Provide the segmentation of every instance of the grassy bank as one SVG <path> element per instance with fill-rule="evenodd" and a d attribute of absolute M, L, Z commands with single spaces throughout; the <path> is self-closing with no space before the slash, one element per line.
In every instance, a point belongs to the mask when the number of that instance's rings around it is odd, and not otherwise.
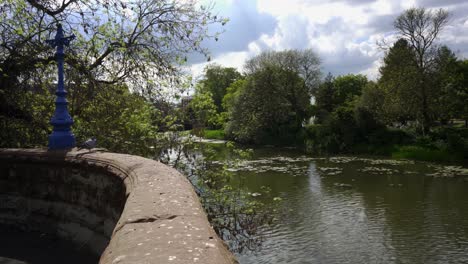
<path fill-rule="evenodd" d="M 220 129 L 220 130 L 199 129 L 200 130 L 191 130 L 190 133 L 199 137 L 206 139 L 224 140 L 225 139 L 225 135 L 224 130 Z"/>
<path fill-rule="evenodd" d="M 432 162 L 458 164 L 468 165 L 468 129 L 464 128 L 459 128 L 441 127 L 433 129 L 428 135 L 421 136 L 413 132 L 397 129 L 381 129 L 366 135 L 342 135 L 336 131 L 330 130 L 325 130 L 319 126 L 310 127 L 305 142 L 306 151 L 315 154 L 349 154 L 374 155 L 390 157 L 396 159 L 407 159 Z"/>
<path fill-rule="evenodd" d="M 225 139 L 225 135 L 224 130 L 220 129 L 222 130 L 204 130 L 203 135 L 204 138 L 209 139 L 214 139 L 221 140 Z"/>
<path fill-rule="evenodd" d="M 402 130 L 385 130 L 375 133 L 368 137 L 367 142 L 362 142 L 351 141 L 349 145 L 345 145 L 341 138 L 330 140 L 329 135 L 308 134 L 304 139 L 306 152 L 318 155 L 343 154 L 373 155 L 389 157 L 395 159 L 405 159 L 441 163 L 459 164 L 468 165 L 467 129 L 458 128 L 456 129 L 446 129 L 433 131 L 430 136 L 422 137 L 418 137 Z M 205 129 L 197 131 L 198 135 L 206 139 L 225 140 L 225 135 L 224 130 L 211 130 Z M 343 144 L 345 148 L 338 148 L 339 143 Z M 313 146 L 308 148 L 307 144 Z"/>
<path fill-rule="evenodd" d="M 448 150 L 432 149 L 425 147 L 411 145 L 413 146 L 400 146 L 396 147 L 396 150 L 391 153 L 391 157 L 397 159 L 408 159 L 424 161 L 443 163 L 467 163 L 462 154 L 458 153 L 449 152 Z"/>
<path fill-rule="evenodd" d="M 445 149 L 439 149 L 416 145 L 388 145 L 378 146 L 372 145 L 363 144 L 354 146 L 351 152 L 354 154 L 369 155 L 374 155 L 390 157 L 394 159 L 406 159 L 439 163 L 450 163 L 463 164 L 468 165 L 462 153 L 455 153 Z"/>

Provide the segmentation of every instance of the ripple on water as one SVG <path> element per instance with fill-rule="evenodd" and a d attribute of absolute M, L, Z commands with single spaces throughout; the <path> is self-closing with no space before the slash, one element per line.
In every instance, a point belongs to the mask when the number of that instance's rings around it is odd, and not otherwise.
<path fill-rule="evenodd" d="M 257 191 L 260 185 L 268 185 L 275 196 L 280 196 L 283 200 L 275 202 L 279 208 L 272 213 L 278 220 L 271 226 L 265 228 L 265 240 L 260 251 L 255 253 L 244 253 L 237 256 L 241 264 L 266 263 L 270 264 L 281 263 L 295 264 L 312 263 L 468 263 L 468 181 L 432 177 L 447 177 L 444 175 L 467 176 L 468 170 L 459 167 L 430 165 L 411 161 L 363 158 L 356 157 L 311 158 L 303 156 L 278 156 L 275 152 L 273 157 L 258 157 L 253 160 L 242 162 L 232 170 L 237 174 L 246 176 L 245 185 L 253 193 Z M 353 188 L 343 188 L 349 185 Z"/>

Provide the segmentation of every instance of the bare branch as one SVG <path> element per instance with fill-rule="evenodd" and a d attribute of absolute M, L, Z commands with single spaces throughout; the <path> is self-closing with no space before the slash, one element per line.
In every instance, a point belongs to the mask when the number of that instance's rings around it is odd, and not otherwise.
<path fill-rule="evenodd" d="M 46 13 L 51 16 L 55 16 L 63 12 L 69 5 L 78 1 L 79 0 L 69 0 L 67 3 L 65 0 L 63 1 L 62 2 L 61 6 L 54 10 L 49 9 L 49 8 L 44 5 L 40 4 L 39 1 L 35 0 L 27 0 L 28 3 L 32 6 Z"/>

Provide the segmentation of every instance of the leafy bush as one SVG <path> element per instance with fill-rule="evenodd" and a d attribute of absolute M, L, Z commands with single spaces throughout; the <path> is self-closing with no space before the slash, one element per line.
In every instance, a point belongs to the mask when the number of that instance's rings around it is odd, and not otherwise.
<path fill-rule="evenodd" d="M 0 147 L 22 147 L 20 148 L 46 146 L 48 135 L 52 131 L 52 127 L 48 124 L 54 110 L 54 95 L 48 90 L 46 85 L 36 87 L 36 92 L 19 89 L 13 92 L 4 94 L 0 91 L 0 97 L 10 103 L 0 106 L 6 108 L 4 112 L 0 110 Z"/>
<path fill-rule="evenodd" d="M 425 145 L 437 149 L 445 150 L 466 160 L 468 159 L 468 129 L 464 128 L 440 127 L 433 130 L 429 135 L 428 143 L 427 141 Z"/>
<path fill-rule="evenodd" d="M 414 139 L 412 135 L 403 130 L 399 129 L 391 128 L 383 128 L 374 131 L 369 134 L 368 139 L 368 143 L 372 145 L 377 145 L 381 146 L 386 145 L 395 145 L 393 144 L 401 145 L 405 145 L 409 144 L 414 143 Z"/>
<path fill-rule="evenodd" d="M 88 101 L 80 110 L 79 115 L 74 116 L 75 122 L 73 129 L 78 141 L 79 142 L 92 136 L 96 137 L 100 146 L 116 152 L 120 152 L 143 155 L 144 157 L 147 149 L 155 143 L 157 128 L 152 124 L 152 120 L 154 108 L 141 97 L 128 91 L 127 87 L 123 86 L 111 86 L 99 91 L 92 100 Z"/>
<path fill-rule="evenodd" d="M 280 145 L 293 143 L 295 140 L 295 135 L 301 130 L 303 121 L 307 119 L 310 105 L 310 97 L 301 77 L 295 72 L 276 66 L 270 65 L 249 75 L 245 82 L 236 83 L 243 86 L 236 88 L 236 96 L 225 101 L 229 106 L 229 121 L 225 127 L 226 135 L 231 139 L 237 142 L 243 143 L 266 144 Z"/>
<path fill-rule="evenodd" d="M 358 125 L 355 118 L 353 108 L 351 107 L 342 106 L 337 108 L 324 122 L 323 124 L 317 125 L 310 125 L 306 127 L 307 140 L 305 141 L 306 149 L 309 152 L 321 154 L 326 153 L 331 153 L 348 152 L 353 148 L 351 147 L 360 141 Z"/>

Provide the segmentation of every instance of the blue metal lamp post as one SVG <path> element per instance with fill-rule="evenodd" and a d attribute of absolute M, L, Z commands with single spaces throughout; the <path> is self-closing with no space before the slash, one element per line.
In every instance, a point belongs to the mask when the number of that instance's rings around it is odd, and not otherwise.
<path fill-rule="evenodd" d="M 50 122 L 53 127 L 53 132 L 49 136 L 48 148 L 52 150 L 61 149 L 67 149 L 75 147 L 76 143 L 74 135 L 71 130 L 71 125 L 73 124 L 73 120 L 70 115 L 67 108 L 68 102 L 66 99 L 66 93 L 64 86 L 64 74 L 63 70 L 64 64 L 64 46 L 68 46 L 70 42 L 75 36 L 64 37 L 62 26 L 58 23 L 57 33 L 54 39 L 47 40 L 47 43 L 53 47 L 57 47 L 56 56 L 58 67 L 58 83 L 56 93 L 56 99 L 55 103 L 56 107 L 55 112 Z"/>

